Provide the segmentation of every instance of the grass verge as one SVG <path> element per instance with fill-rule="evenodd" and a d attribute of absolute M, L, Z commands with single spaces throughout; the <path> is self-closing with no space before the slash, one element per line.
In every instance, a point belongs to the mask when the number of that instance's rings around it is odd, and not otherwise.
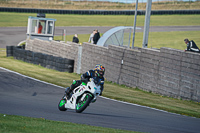
<path fill-rule="evenodd" d="M 1 0 L 0 3 L 1 6 L 4 7 L 32 8 L 51 9 L 63 9 L 78 10 L 82 9 L 83 10 L 89 10 L 93 9 L 98 10 L 134 10 L 135 8 L 135 1 L 130 1 L 124 0 L 123 2 L 121 1 L 111 1 L 113 0 L 107 1 L 99 1 L 95 0 L 91 1 L 92 0 L 76 1 L 67 1 L 55 0 L 41 1 L 35 0 L 36 1 L 25 0 L 27 1 L 21 0 L 17 0 L 19 1 L 13 0 Z M 152 2 L 152 6 L 151 9 L 154 10 L 178 10 L 183 9 L 181 10 L 195 9 L 199 9 L 200 2 L 198 1 L 161 1 L 157 0 L 157 1 Z M 139 2 L 138 5 L 138 9 L 141 10 L 145 10 L 146 8 L 146 2 Z"/>
<path fill-rule="evenodd" d="M 115 84 L 116 83 L 105 82 L 105 88 L 103 94 L 103 96 L 119 100 L 138 104 L 155 108 L 160 109 L 167 111 L 184 115 L 196 117 L 200 118 L 200 103 L 195 102 L 191 101 L 188 101 L 166 97 L 165 97 L 155 94 L 147 92 L 137 89 Z M 35 65 L 23 62 L 23 61 L 16 60 L 11 57 L 6 57 L 6 51 L 4 50 L 0 50 L 0 67 L 3 67 L 20 73 L 38 79 L 58 85 L 65 87 L 71 85 L 73 79 L 80 79 L 80 75 L 74 74 L 75 73 L 60 72 Z M 120 92 L 118 93 L 115 92 Z"/>
<path fill-rule="evenodd" d="M 137 132 L 122 130 L 117 129 L 107 128 L 92 126 L 81 124 L 75 124 L 67 122 L 63 122 L 47 120 L 43 118 L 36 118 L 24 117 L 20 116 L 8 115 L 0 114 L 0 132 L 3 133 L 11 133 L 15 132 L 20 133 L 24 132 L 31 133 L 78 133 L 82 132 L 89 133 L 103 133 L 101 132 L 108 133 L 137 133 Z"/>
<path fill-rule="evenodd" d="M 52 18 L 56 19 L 56 26 L 133 26 L 134 17 L 133 16 L 135 15 L 79 15 L 59 14 L 46 14 L 46 18 Z M 199 25 L 200 20 L 200 16 L 199 14 L 197 15 L 151 15 L 150 26 L 184 26 Z M 35 17 L 38 15 L 35 13 L 16 13 L 4 12 L 0 12 L 0 27 L 4 27 L 23 26 L 27 26 L 28 22 L 28 17 L 31 16 Z M 138 15 L 137 17 L 137 21 L 136 26 L 144 26 L 145 15 Z M 191 21 L 186 21 L 189 20 Z"/>
<path fill-rule="evenodd" d="M 175 31 L 171 32 L 150 32 L 149 35 L 149 41 L 148 47 L 151 48 L 149 47 L 157 48 L 166 47 L 183 50 L 187 47 L 183 40 L 186 38 L 189 38 L 189 40 L 194 40 L 198 47 L 200 48 L 200 41 L 199 34 L 200 36 L 200 31 Z M 141 32 L 136 32 L 135 37 L 135 41 L 134 46 L 137 47 L 142 47 L 143 35 L 143 33 Z M 87 42 L 89 38 L 90 34 L 79 34 L 78 36 L 80 43 Z M 74 35 L 67 35 L 66 38 L 66 40 L 71 42 Z M 54 40 L 62 40 L 62 37 L 60 36 L 55 36 Z M 132 43 L 132 39 L 130 43 L 131 45 Z"/>
<path fill-rule="evenodd" d="M 47 19 L 48 18 L 54 18 L 58 21 L 56 21 L 56 26 L 123 26 L 121 25 L 128 26 L 132 26 L 133 24 L 133 20 L 134 20 L 132 15 L 84 15 L 52 14 L 46 14 Z M 167 47 L 184 50 L 186 47 L 183 40 L 188 37 L 190 40 L 194 40 L 199 47 L 200 47 L 200 39 L 199 37 L 200 31 L 175 31 L 173 32 L 150 32 L 149 35 L 148 47 L 158 48 L 163 47 Z M 151 18 L 150 26 L 189 26 L 194 25 L 199 26 L 200 24 L 200 15 L 152 15 Z M 4 12 L 0 12 L 0 27 L 24 26 L 27 26 L 28 18 L 28 16 L 36 16 L 36 13 L 16 13 Z M 140 47 L 142 46 L 143 36 L 143 32 L 136 32 L 135 39 L 135 45 L 136 47 Z M 145 15 L 138 15 L 137 18 L 137 26 L 144 26 Z M 76 34 L 79 34 L 79 39 L 81 43 L 83 42 L 87 42 L 90 35 L 84 34 L 86 35 L 81 35 L 78 33 Z M 68 35 L 66 39 L 68 40 L 66 41 L 72 41 L 73 35 Z M 62 38 L 60 37 L 55 37 L 55 40 L 62 40 Z M 192 21 L 186 21 L 186 19 L 190 20 Z M 91 29 L 91 31 L 93 30 L 95 29 Z"/>

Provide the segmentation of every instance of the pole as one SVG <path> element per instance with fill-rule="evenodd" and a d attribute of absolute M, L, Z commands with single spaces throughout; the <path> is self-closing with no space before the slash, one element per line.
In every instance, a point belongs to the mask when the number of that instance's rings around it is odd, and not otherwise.
<path fill-rule="evenodd" d="M 64 28 L 64 35 L 63 33 L 64 38 L 64 42 L 66 42 L 66 30 Z"/>
<path fill-rule="evenodd" d="M 138 0 L 136 0 L 136 4 L 135 13 L 134 20 L 133 33 L 133 37 L 132 46 L 132 50 L 134 48 L 135 34 L 136 25 L 137 15 L 137 10 L 138 4 Z"/>
<path fill-rule="evenodd" d="M 149 29 L 150 21 L 151 10 L 152 0 L 147 0 L 146 10 L 145 19 L 144 31 L 143 36 L 143 48 L 146 48 L 148 44 Z"/>

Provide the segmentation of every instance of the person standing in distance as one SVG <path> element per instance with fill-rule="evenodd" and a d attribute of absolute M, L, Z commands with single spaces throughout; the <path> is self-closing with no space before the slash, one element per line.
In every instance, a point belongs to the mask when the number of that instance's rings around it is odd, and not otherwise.
<path fill-rule="evenodd" d="M 97 43 L 100 37 L 100 35 L 97 29 L 96 28 L 95 33 L 93 39 L 94 44 L 98 44 Z"/>
<path fill-rule="evenodd" d="M 72 42 L 79 43 L 78 35 L 76 33 L 73 38 Z"/>
<path fill-rule="evenodd" d="M 90 36 L 88 42 L 94 44 L 93 39 L 94 35 L 96 32 L 94 29 Z"/>

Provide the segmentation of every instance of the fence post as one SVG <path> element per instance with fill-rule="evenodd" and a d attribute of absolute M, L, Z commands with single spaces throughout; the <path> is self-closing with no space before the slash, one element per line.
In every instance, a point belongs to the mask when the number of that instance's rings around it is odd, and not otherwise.
<path fill-rule="evenodd" d="M 81 67 L 81 63 L 82 51 L 82 46 L 80 46 L 82 45 L 78 46 L 78 54 L 77 67 L 77 71 L 76 69 L 77 72 L 75 73 L 80 74 Z"/>
<path fill-rule="evenodd" d="M 146 48 L 148 46 L 148 42 L 149 30 L 150 21 L 151 11 L 152 0 L 147 0 L 146 10 L 145 19 L 144 31 L 143 38 L 143 48 Z"/>

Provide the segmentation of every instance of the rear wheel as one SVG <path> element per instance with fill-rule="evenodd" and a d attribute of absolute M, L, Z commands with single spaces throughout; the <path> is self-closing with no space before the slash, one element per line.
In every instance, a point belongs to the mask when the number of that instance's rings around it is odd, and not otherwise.
<path fill-rule="evenodd" d="M 67 109 L 65 107 L 66 99 L 64 97 L 63 95 L 63 97 L 60 101 L 58 105 L 58 109 L 61 111 L 66 111 Z"/>
<path fill-rule="evenodd" d="M 79 113 L 80 113 L 86 109 L 86 108 L 90 103 L 92 99 L 92 95 L 90 94 L 86 94 L 84 98 L 83 97 L 83 101 L 82 98 L 79 99 L 77 104 L 76 107 L 76 112 Z"/>

